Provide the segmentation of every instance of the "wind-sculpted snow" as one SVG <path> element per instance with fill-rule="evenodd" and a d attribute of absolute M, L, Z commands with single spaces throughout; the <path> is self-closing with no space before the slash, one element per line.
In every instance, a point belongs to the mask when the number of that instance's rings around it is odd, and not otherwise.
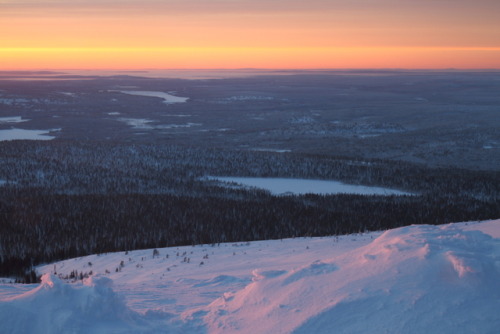
<path fill-rule="evenodd" d="M 44 274 L 40 286 L 28 291 L 6 284 L 0 286 L 0 333 L 320 333 L 497 333 L 500 326 L 500 261 L 499 220 L 476 224 L 453 224 L 441 226 L 420 225 L 400 228 L 383 232 L 335 237 L 289 239 L 235 244 L 207 245 L 134 251 L 92 256 L 64 261 L 38 268 Z M 75 270 L 83 272 L 91 268 L 95 275 L 70 284 L 49 273 L 55 270 L 63 277 Z"/>
<path fill-rule="evenodd" d="M 287 285 L 297 281 L 302 280 L 308 277 L 316 276 L 330 273 L 338 269 L 336 265 L 332 263 L 324 263 L 319 261 L 315 261 L 315 262 L 305 267 L 298 270 L 294 271 L 283 280 L 283 285 Z"/>
<path fill-rule="evenodd" d="M 216 286 L 226 286 L 230 284 L 240 283 L 244 283 L 248 280 L 226 275 L 220 275 L 211 279 L 200 282 L 193 285 L 193 287 L 197 287 Z"/>
<path fill-rule="evenodd" d="M 118 325 L 124 328 L 134 322 L 134 315 L 128 311 L 122 301 L 110 288 L 111 280 L 104 277 L 87 279 L 81 287 L 72 286 L 62 282 L 59 278 L 49 274 L 45 274 L 39 287 L 7 301 L 1 304 L 0 313 L 2 327 L 6 332 L 33 333 L 80 332 L 84 330 L 104 330 L 108 321 L 114 326 Z"/>
<path fill-rule="evenodd" d="M 116 294 L 112 289 L 112 280 L 106 277 L 92 277 L 85 279 L 81 285 L 71 285 L 63 282 L 55 276 L 50 274 L 43 274 L 40 286 L 19 296 L 6 300 L 0 304 L 0 332 L 5 333 L 38 333 L 42 334 L 59 333 L 163 333 L 169 332 L 156 321 L 151 321 L 153 317 L 149 315 L 145 316 L 130 310 L 125 304 L 122 297 Z"/>
<path fill-rule="evenodd" d="M 347 297 L 331 305 L 299 326 L 293 333 L 325 333 L 335 331 L 341 333 L 363 333 L 368 327 L 372 333 L 388 332 L 393 333 L 495 333 L 500 327 L 500 316 L 491 309 L 498 309 L 500 305 L 500 276 L 498 262 L 499 240 L 477 231 L 461 232 L 451 226 L 446 226 L 441 228 L 428 226 L 417 227 L 413 226 L 386 232 L 373 243 L 357 251 L 358 259 L 362 261 L 364 255 L 370 254 L 371 263 L 364 262 L 365 270 L 370 273 L 365 279 L 355 282 L 349 282 L 341 289 L 333 289 L 335 294 L 347 287 L 351 292 Z"/>
<path fill-rule="evenodd" d="M 499 240 L 477 231 L 464 232 L 451 225 L 443 227 L 425 226 L 413 226 L 387 231 L 368 245 L 327 260 L 317 261 L 280 275 L 262 275 L 242 290 L 230 296 L 225 296 L 208 306 L 209 313 L 205 318 L 212 332 L 246 333 L 419 333 L 431 331 L 437 333 L 494 333 L 500 326 L 500 318 L 496 311 L 500 305 L 500 274 L 498 264 Z"/>

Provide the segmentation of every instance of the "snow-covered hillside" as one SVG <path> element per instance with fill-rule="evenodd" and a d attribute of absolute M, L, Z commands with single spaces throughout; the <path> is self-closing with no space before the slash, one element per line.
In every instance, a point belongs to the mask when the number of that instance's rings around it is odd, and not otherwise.
<path fill-rule="evenodd" d="M 437 226 L 422 225 L 399 228 L 390 231 L 337 237 L 307 238 L 144 250 L 91 256 L 63 261 L 37 268 L 44 275 L 40 285 L 0 284 L 0 333 L 423 333 L 498 333 L 500 320 L 500 220 L 481 223 L 465 223 Z M 88 274 L 92 271 L 91 277 L 69 283 L 57 277 Z"/>

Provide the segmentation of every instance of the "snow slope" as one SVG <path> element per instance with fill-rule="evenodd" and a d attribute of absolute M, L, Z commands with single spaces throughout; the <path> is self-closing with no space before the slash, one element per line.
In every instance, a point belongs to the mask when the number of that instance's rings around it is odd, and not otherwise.
<path fill-rule="evenodd" d="M 336 237 L 287 239 L 282 240 L 158 249 L 157 254 L 152 249 L 91 256 L 63 261 L 40 267 L 38 272 L 45 273 L 41 285 L 0 284 L 0 333 L 404 333 L 498 333 L 500 323 L 500 220 L 480 223 L 465 223 L 436 226 L 421 225 L 400 228 L 389 231 Z M 63 282 L 54 275 L 54 270 L 63 277 L 73 271 L 94 273 L 90 278 L 72 283 Z"/>

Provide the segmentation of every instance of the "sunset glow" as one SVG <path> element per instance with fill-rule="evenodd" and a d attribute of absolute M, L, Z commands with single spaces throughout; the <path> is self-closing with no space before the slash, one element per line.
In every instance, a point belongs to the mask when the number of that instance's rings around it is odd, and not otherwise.
<path fill-rule="evenodd" d="M 78 1 L 69 3 L 61 0 L 22 1 L 0 0 L 0 70 L 27 69 L 65 69 L 72 68 L 91 69 L 196 68 L 500 68 L 500 2 L 491 0 L 467 1 L 415 1 L 397 0 L 365 1 L 315 0 L 307 2 L 292 0 L 278 0 L 274 1 L 224 0 L 209 1 L 195 0 L 142 1 L 130 0 Z"/>

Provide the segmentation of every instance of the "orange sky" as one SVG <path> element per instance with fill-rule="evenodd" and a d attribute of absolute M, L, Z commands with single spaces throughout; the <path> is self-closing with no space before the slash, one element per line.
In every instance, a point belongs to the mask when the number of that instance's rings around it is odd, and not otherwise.
<path fill-rule="evenodd" d="M 69 69 L 220 68 L 500 68 L 500 0 L 286 0 L 74 0 L 0 0 L 0 70 L 23 69 Z"/>

